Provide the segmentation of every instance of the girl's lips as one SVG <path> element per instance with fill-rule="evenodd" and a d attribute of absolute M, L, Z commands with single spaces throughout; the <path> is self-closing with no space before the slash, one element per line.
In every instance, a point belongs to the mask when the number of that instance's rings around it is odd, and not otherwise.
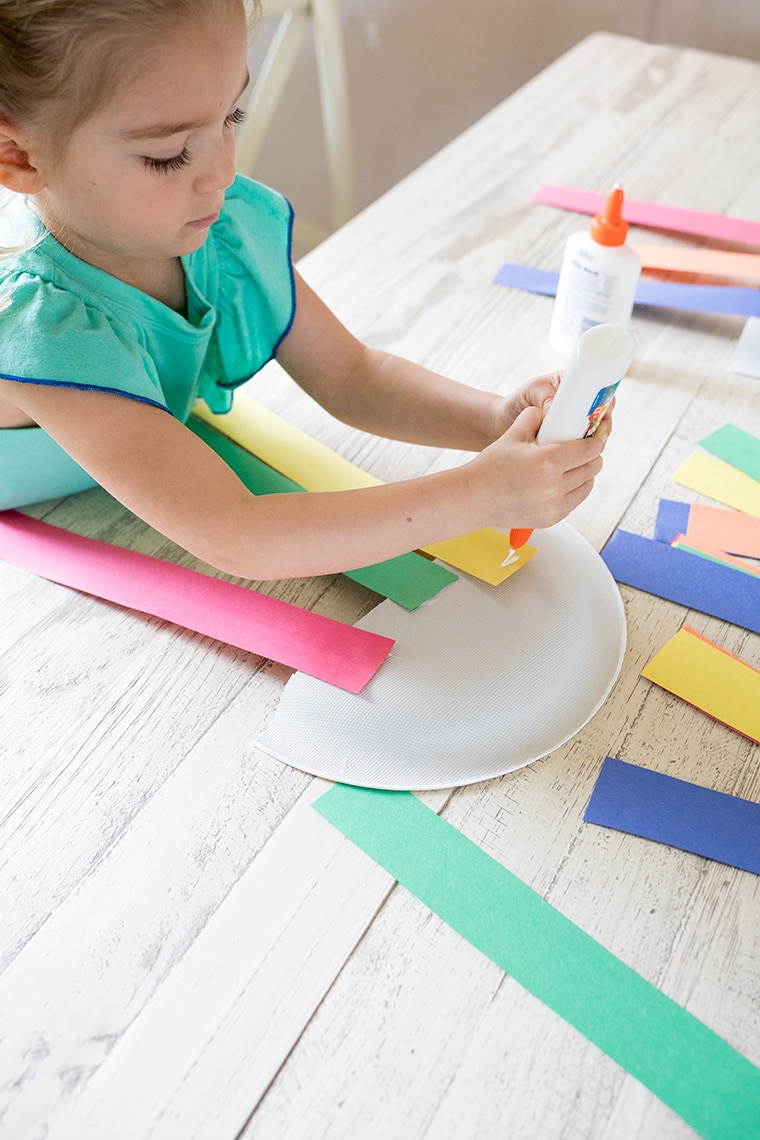
<path fill-rule="evenodd" d="M 187 223 L 189 226 L 197 228 L 206 228 L 211 226 L 216 221 L 219 216 L 218 210 L 216 213 L 200 219 L 193 220 Z"/>

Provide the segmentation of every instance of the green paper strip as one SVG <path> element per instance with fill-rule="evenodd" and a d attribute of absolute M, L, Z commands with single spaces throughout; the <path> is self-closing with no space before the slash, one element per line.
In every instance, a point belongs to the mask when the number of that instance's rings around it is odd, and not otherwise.
<path fill-rule="evenodd" d="M 345 572 L 345 576 L 408 609 L 414 610 L 459 577 L 445 567 L 412 552 L 363 568 Z M 301 486 L 275 470 L 232 441 L 220 434 L 193 415 L 186 425 L 221 457 L 250 491 L 258 495 L 276 493 L 305 492 Z"/>
<path fill-rule="evenodd" d="M 760 481 L 760 439 L 728 423 L 699 442 L 705 449 L 750 477 Z"/>
<path fill-rule="evenodd" d="M 757 575 L 751 568 L 739 565 L 737 561 L 729 561 L 716 555 L 705 552 L 689 546 L 686 542 L 677 541 L 673 544 L 677 549 L 685 551 L 693 555 L 718 564 L 730 567 L 753 577 L 757 577 Z"/>
<path fill-rule="evenodd" d="M 374 791 L 338 784 L 313 803 L 316 810 L 449 925 L 626 1070 L 678 1114 L 706 1140 L 749 1140 L 760 1136 L 760 1071 L 726 1042 L 548 904 L 539 895 L 409 793 Z"/>

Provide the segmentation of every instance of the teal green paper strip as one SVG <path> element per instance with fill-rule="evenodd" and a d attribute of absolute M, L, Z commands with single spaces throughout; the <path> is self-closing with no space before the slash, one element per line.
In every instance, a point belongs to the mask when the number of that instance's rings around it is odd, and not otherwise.
<path fill-rule="evenodd" d="M 548 904 L 539 895 L 409 793 L 374 791 L 338 784 L 313 803 L 316 810 L 449 925 L 661 1099 L 706 1140 L 749 1140 L 760 1137 L 760 1071 L 726 1042 Z"/>
<path fill-rule="evenodd" d="M 218 454 L 250 491 L 258 495 L 304 491 L 301 486 L 275 470 L 196 417 L 191 416 L 186 426 Z"/>
<path fill-rule="evenodd" d="M 746 569 L 744 567 L 732 562 L 730 563 L 723 559 L 688 546 L 686 543 L 679 542 L 677 548 L 693 555 L 721 565 L 727 565 L 734 569 L 747 574 L 753 577 L 757 576 L 754 571 L 747 566 Z"/>
<path fill-rule="evenodd" d="M 760 481 L 760 439 L 728 423 L 699 442 L 704 448 L 725 462 L 740 470 L 751 478 Z"/>
<path fill-rule="evenodd" d="M 459 577 L 445 567 L 429 560 L 423 556 L 412 552 L 363 568 L 345 572 L 345 576 L 412 611 Z M 294 492 L 306 493 L 301 486 L 273 469 L 246 450 L 214 430 L 196 417 L 191 417 L 187 426 L 222 458 L 249 490 L 258 495 Z"/>

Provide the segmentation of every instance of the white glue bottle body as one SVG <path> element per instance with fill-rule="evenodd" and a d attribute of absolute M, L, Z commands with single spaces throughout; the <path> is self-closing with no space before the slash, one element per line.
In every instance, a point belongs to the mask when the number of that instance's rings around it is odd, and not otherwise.
<path fill-rule="evenodd" d="M 593 435 L 610 404 L 617 388 L 631 362 L 635 348 L 635 338 L 628 329 L 609 323 L 592 326 L 578 339 L 555 396 L 540 427 L 537 437 L 538 444 L 568 441 Z"/>
<path fill-rule="evenodd" d="M 624 327 L 629 323 L 641 270 L 640 258 L 625 242 L 628 226 L 622 218 L 623 189 L 617 184 L 608 195 L 603 212 L 593 218 L 589 230 L 573 234 L 567 241 L 560 272 L 549 335 L 553 347 L 566 356 L 570 355 L 578 339 L 588 328 L 600 323 L 609 323 Z"/>

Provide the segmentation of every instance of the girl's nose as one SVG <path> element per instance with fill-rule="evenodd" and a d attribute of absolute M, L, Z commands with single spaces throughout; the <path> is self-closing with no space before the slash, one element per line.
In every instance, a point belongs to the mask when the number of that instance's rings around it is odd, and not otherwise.
<path fill-rule="evenodd" d="M 201 193 L 217 192 L 221 190 L 226 190 L 232 183 L 236 175 L 234 140 L 230 139 L 221 140 L 214 149 L 213 154 L 209 155 L 203 169 L 196 178 L 195 183 L 196 190 Z"/>

